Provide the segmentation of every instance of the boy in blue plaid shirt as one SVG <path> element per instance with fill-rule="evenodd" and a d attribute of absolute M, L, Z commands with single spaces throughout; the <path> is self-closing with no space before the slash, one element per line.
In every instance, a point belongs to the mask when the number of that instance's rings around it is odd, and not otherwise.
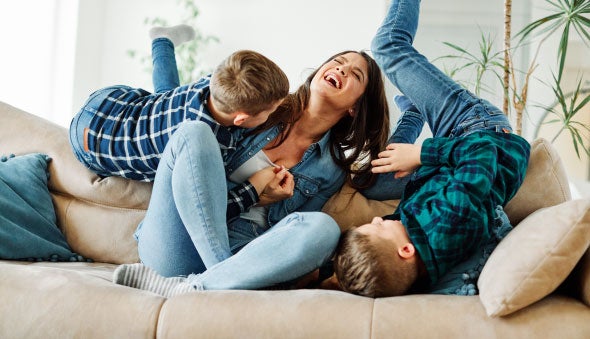
<path fill-rule="evenodd" d="M 183 121 L 201 121 L 209 125 L 217 140 L 225 163 L 241 138 L 243 128 L 251 128 L 262 124 L 289 93 L 288 77 L 275 63 L 258 53 L 251 51 L 236 51 L 218 66 L 214 73 L 188 85 L 180 86 L 173 47 L 194 38 L 194 30 L 186 24 L 172 27 L 155 27 L 150 32 L 152 43 L 152 56 L 154 63 L 153 78 L 155 93 L 150 93 L 142 89 L 121 85 L 104 88 L 93 93 L 72 121 L 70 128 L 70 142 L 77 158 L 87 167 L 101 176 L 119 176 L 136 180 L 153 181 L 161 155 L 169 139 Z"/>
<path fill-rule="evenodd" d="M 372 162 L 374 173 L 396 172 L 395 177 L 411 176 L 398 207 L 394 213 L 383 218 L 375 217 L 372 222 L 349 230 L 342 235 L 334 261 L 337 279 L 342 289 L 352 293 L 373 297 L 395 296 L 406 293 L 410 290 L 428 289 L 455 266 L 470 257 L 479 248 L 488 243 L 493 235 L 492 224 L 498 206 L 504 206 L 516 193 L 524 178 L 530 150 L 529 142 L 511 132 L 510 124 L 502 112 L 485 100 L 475 97 L 441 72 L 414 49 L 412 44 L 417 28 L 420 0 L 393 0 L 387 16 L 373 41 L 372 47 L 375 58 L 386 75 L 405 96 L 396 99 L 399 108 L 414 117 L 428 122 L 434 137 L 424 141 L 422 145 L 393 143 Z"/>

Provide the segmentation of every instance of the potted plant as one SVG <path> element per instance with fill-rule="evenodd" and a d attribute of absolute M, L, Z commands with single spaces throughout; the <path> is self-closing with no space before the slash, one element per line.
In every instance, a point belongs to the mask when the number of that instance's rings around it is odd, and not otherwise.
<path fill-rule="evenodd" d="M 185 84 L 200 78 L 205 75 L 211 73 L 211 69 L 204 67 L 201 59 L 199 51 L 211 43 L 220 41 L 217 37 L 203 34 L 198 28 L 197 21 L 200 13 L 198 7 L 190 0 L 176 0 L 183 14 L 181 19 L 182 23 L 192 26 L 195 30 L 195 39 L 176 47 L 175 51 L 179 75 L 181 84 Z M 144 66 L 145 70 L 151 74 L 152 68 L 152 63 L 151 54 L 143 53 L 134 50 L 126 51 L 131 58 L 138 58 L 141 64 Z M 168 20 L 161 17 L 148 17 L 144 19 L 144 24 L 151 27 L 156 26 L 169 26 Z"/>
<path fill-rule="evenodd" d="M 531 81 L 543 81 L 534 77 L 535 72 L 540 66 L 550 67 L 552 75 L 552 83 L 542 82 L 551 88 L 555 99 L 549 104 L 534 104 L 535 107 L 540 108 L 543 115 L 539 121 L 560 126 L 551 141 L 555 141 L 563 133 L 570 133 L 571 143 L 579 159 L 583 154 L 590 156 L 590 126 L 577 120 L 578 116 L 590 102 L 590 83 L 584 81 L 581 74 L 574 89 L 567 92 L 563 83 L 563 74 L 571 35 L 575 33 L 579 35 L 590 53 L 590 0 L 543 0 L 548 6 L 548 15 L 530 22 L 512 38 L 511 31 L 511 0 L 504 0 L 505 33 L 503 51 L 493 51 L 493 39 L 482 32 L 478 52 L 473 53 L 464 48 L 449 42 L 443 43 L 453 50 L 452 54 L 441 56 L 439 60 L 452 59 L 460 63 L 449 69 L 444 67 L 447 73 L 453 78 L 463 70 L 469 70 L 472 78 L 466 81 L 457 79 L 461 84 L 479 95 L 487 89 L 481 78 L 488 73 L 501 84 L 504 94 L 503 111 L 514 119 L 515 132 L 522 135 L 523 116 L 529 106 L 534 106 L 529 101 L 528 92 Z M 547 39 L 559 35 L 559 43 L 556 50 L 551 51 L 557 55 L 557 65 L 537 65 L 537 55 L 545 51 Z M 523 71 L 515 69 L 512 56 L 520 50 L 533 47 L 534 52 L 528 68 Z M 535 131 L 535 138 L 538 134 L 539 125 Z"/>

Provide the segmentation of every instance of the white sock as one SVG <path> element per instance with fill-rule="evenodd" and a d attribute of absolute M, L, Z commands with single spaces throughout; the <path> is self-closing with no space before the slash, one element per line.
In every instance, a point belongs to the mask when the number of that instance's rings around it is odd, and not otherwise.
<path fill-rule="evenodd" d="M 153 292 L 165 297 L 171 297 L 197 290 L 197 287 L 186 282 L 187 278 L 183 277 L 164 277 L 160 275 L 152 269 L 140 263 L 135 264 L 127 264 L 121 265 L 114 271 L 113 278 L 113 282 L 117 284 L 136 288 Z"/>
<path fill-rule="evenodd" d="M 174 46 L 178 46 L 183 43 L 195 39 L 195 30 L 190 26 L 185 24 L 181 24 L 176 26 L 164 27 L 159 26 L 151 28 L 149 32 L 149 37 L 153 40 L 157 38 L 167 38 L 173 42 Z"/>

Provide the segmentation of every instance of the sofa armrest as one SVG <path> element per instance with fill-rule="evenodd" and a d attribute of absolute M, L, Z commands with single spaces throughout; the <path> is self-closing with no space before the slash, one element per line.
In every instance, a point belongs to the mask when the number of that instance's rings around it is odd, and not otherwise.
<path fill-rule="evenodd" d="M 590 247 L 582 257 L 574 269 L 572 273 L 564 285 L 561 289 L 568 294 L 573 294 L 574 297 L 580 300 L 590 307 Z"/>

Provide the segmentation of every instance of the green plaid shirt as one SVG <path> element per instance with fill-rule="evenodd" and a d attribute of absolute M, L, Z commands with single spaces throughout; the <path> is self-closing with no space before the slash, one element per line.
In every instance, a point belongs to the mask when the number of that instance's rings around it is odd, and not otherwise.
<path fill-rule="evenodd" d="M 451 268 L 466 258 L 491 236 L 491 223 L 495 215 L 494 211 L 497 205 L 504 206 L 515 194 L 523 182 L 529 159 L 530 145 L 526 140 L 514 134 L 489 131 L 480 131 L 465 136 L 450 138 L 432 138 L 424 141 L 421 151 L 421 165 L 406 188 L 400 204 L 394 214 L 385 218 L 399 220 L 405 225 L 411 239 L 426 267 L 432 284 Z"/>

